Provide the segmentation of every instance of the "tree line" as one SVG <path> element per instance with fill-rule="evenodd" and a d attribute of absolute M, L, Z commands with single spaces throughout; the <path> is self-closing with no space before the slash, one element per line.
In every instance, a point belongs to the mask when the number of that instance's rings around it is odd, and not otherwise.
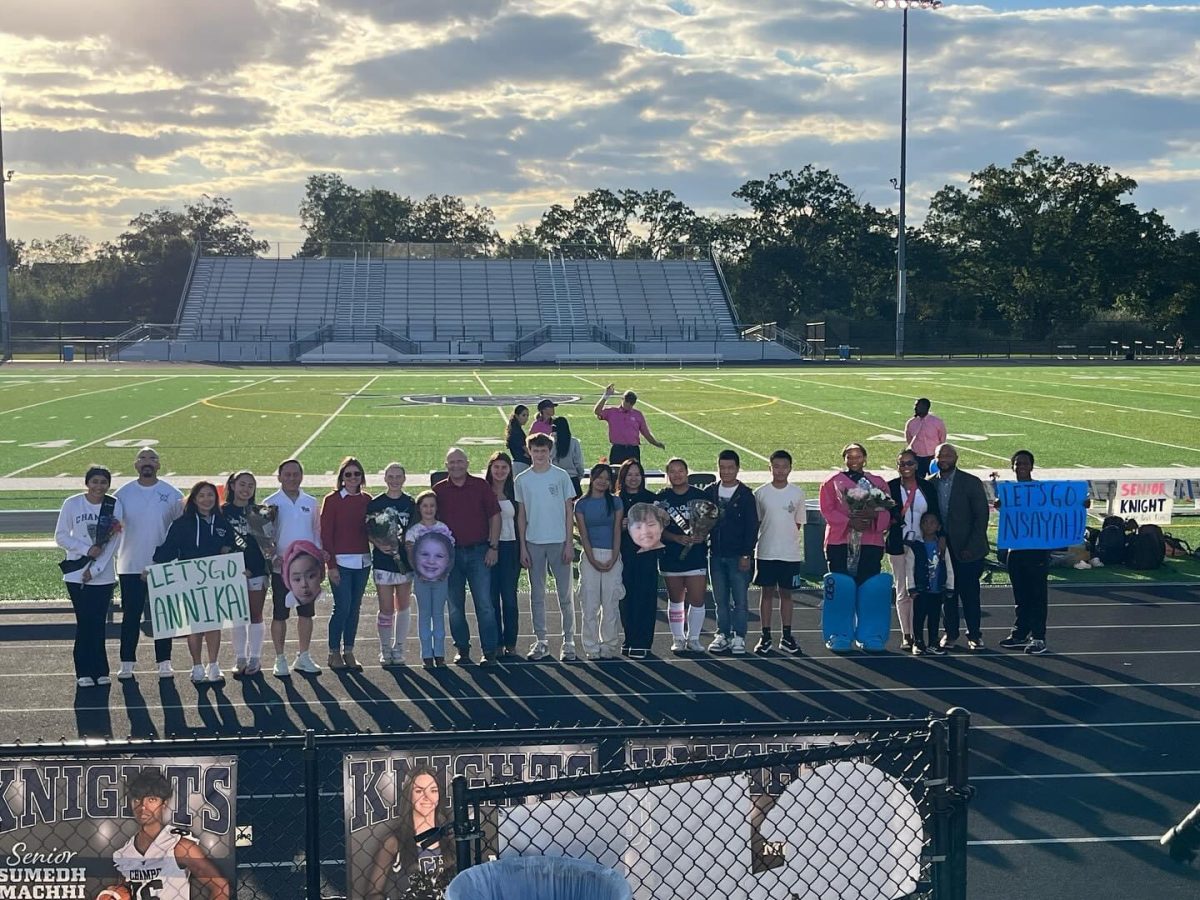
<path fill-rule="evenodd" d="M 835 173 L 809 165 L 747 181 L 731 194 L 743 207 L 730 215 L 700 215 L 669 190 L 595 189 L 544 211 L 536 225 L 520 225 L 506 238 L 496 230 L 493 210 L 450 195 L 415 198 L 374 187 L 358 189 L 333 172 L 309 176 L 298 214 L 305 238 L 297 256 L 338 255 L 338 244 L 456 243 L 472 254 L 494 258 L 543 256 L 549 252 L 615 258 L 664 258 L 700 255 L 717 250 L 739 315 L 746 323 L 770 321 L 798 329 L 804 322 L 834 318 L 866 323 L 891 321 L 895 315 L 896 214 L 864 202 Z M 1175 231 L 1156 210 L 1140 211 L 1130 198 L 1137 182 L 1100 164 L 1072 162 L 1031 149 L 1007 166 L 988 165 L 961 186 L 947 185 L 933 196 L 924 225 L 907 229 L 909 322 L 934 321 L 986 326 L 1001 323 L 1011 335 L 1031 337 L 1063 324 L 1134 317 L 1163 330 L 1200 334 L 1200 233 Z M 268 247 L 225 198 L 205 196 L 178 211 L 159 209 L 138 215 L 116 239 L 95 246 L 81 236 L 65 234 L 50 240 L 10 241 L 10 303 L 15 320 L 129 319 L 173 321 L 196 241 L 205 242 L 205 252 L 239 256 L 265 252 Z"/>

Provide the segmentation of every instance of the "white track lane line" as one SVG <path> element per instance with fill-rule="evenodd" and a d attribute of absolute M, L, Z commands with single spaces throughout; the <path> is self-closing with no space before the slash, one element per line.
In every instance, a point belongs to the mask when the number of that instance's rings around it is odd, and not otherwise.
<path fill-rule="evenodd" d="M 20 412 L 52 403 L 89 396 L 97 394 L 125 389 L 131 387 L 142 387 L 173 378 L 178 376 L 165 376 L 145 381 L 138 381 L 127 384 L 52 398 L 12 409 L 0 410 L 0 416 Z"/>
<path fill-rule="evenodd" d="M 967 842 L 968 846 L 1013 846 L 1036 845 L 1075 844 L 1100 844 L 1130 842 L 1158 842 L 1161 835 L 1145 835 L 1143 836 L 1085 837 L 1069 838 L 1008 839 L 984 840 L 971 840 Z"/>
<path fill-rule="evenodd" d="M 246 384 L 240 384 L 234 388 L 192 401 L 180 407 L 158 415 L 113 433 L 93 440 L 89 442 L 9 473 L 3 477 L 12 477 L 70 455 L 149 424 L 159 420 L 176 414 L 199 404 L 251 387 L 256 387 L 272 379 L 265 378 Z"/>
<path fill-rule="evenodd" d="M 643 406 L 696 430 L 718 441 L 768 463 L 770 458 L 750 449 L 735 443 L 717 434 L 639 398 L 639 403 Z M 605 385 L 586 378 L 582 376 L 571 374 L 572 377 L 599 388 L 603 391 Z"/>
<path fill-rule="evenodd" d="M 480 375 L 478 371 L 473 371 L 472 373 L 488 395 L 493 396 L 493 392 L 488 386 Z M 507 425 L 508 419 L 508 415 L 502 407 L 498 405 L 494 408 L 498 411 L 502 420 Z"/>
<path fill-rule="evenodd" d="M 1092 772 L 1023 774 L 971 776 L 971 781 L 1007 781 L 1040 780 L 1144 778 L 1167 776 L 1187 776 L 1200 775 L 1200 770 L 1165 770 L 1158 771 L 1104 772 Z"/>
<path fill-rule="evenodd" d="M 316 439 L 348 405 L 380 377 L 380 375 L 375 375 L 356 391 L 345 399 L 341 405 L 314 431 L 305 442 L 291 454 L 291 458 L 299 459 L 301 453 L 311 445 Z"/>

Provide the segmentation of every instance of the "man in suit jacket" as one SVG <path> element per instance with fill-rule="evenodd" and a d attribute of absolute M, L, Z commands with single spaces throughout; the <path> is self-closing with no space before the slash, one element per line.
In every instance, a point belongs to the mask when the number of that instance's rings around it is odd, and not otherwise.
<path fill-rule="evenodd" d="M 972 650 L 983 650 L 981 627 L 980 582 L 986 556 L 990 549 L 987 534 L 990 509 L 981 479 L 957 468 L 958 456 L 956 448 L 947 442 L 936 447 L 938 473 L 929 479 L 936 489 L 943 532 L 946 537 L 954 572 L 954 591 L 948 594 L 944 611 L 944 635 L 940 643 L 943 648 L 956 648 L 959 635 L 959 600 L 966 625 L 968 647 Z"/>

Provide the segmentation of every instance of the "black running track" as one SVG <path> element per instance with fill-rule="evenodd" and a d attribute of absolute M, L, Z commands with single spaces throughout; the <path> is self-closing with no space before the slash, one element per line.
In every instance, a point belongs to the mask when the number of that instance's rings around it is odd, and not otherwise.
<path fill-rule="evenodd" d="M 71 619 L 68 607 L 0 606 L 0 740 L 23 742 L 81 737 L 147 737 L 298 733 L 307 728 L 340 732 L 515 727 L 539 724 L 752 721 L 922 716 L 960 705 L 972 713 L 970 774 L 977 793 L 971 805 L 971 898 L 1053 897 L 1058 900 L 1140 897 L 1169 900 L 1200 897 L 1200 870 L 1176 867 L 1157 846 L 1157 836 L 1200 801 L 1200 586 L 1159 586 L 1052 590 L 1048 656 L 1034 657 L 996 648 L 1010 621 L 1011 597 L 1005 588 L 984 591 L 986 651 L 932 659 L 899 654 L 833 656 L 820 643 L 817 598 L 808 594 L 797 608 L 795 630 L 805 655 L 795 658 L 675 658 L 669 653 L 665 622 L 660 621 L 654 656 L 645 661 L 515 663 L 495 668 L 381 669 L 375 662 L 374 615 L 364 610 L 358 648 L 366 671 L 279 680 L 269 675 L 197 689 L 189 682 L 183 642 L 175 644 L 176 679 L 162 682 L 151 672 L 150 641 L 143 641 L 137 680 L 77 692 L 70 666 Z M 324 646 L 320 618 L 314 648 Z M 408 653 L 419 656 L 414 637 Z"/>

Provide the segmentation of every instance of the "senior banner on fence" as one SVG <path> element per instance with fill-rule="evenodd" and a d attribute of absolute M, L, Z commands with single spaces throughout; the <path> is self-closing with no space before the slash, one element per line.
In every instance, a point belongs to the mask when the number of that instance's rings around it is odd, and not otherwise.
<path fill-rule="evenodd" d="M 152 565 L 146 570 L 152 628 L 154 639 L 201 633 L 249 622 L 249 602 L 243 553 L 239 553 Z"/>
<path fill-rule="evenodd" d="M 998 548 L 1014 550 L 1063 548 L 1083 542 L 1087 519 L 1088 483 L 1083 481 L 1001 481 L 996 484 L 997 497 L 1000 503 L 997 544 Z"/>
<path fill-rule="evenodd" d="M 1161 480 L 1118 481 L 1110 505 L 1112 514 L 1128 519 L 1133 518 L 1140 524 L 1171 525 L 1176 489 L 1174 479 Z"/>
<path fill-rule="evenodd" d="M 429 749 L 345 755 L 343 767 L 346 828 L 348 897 L 352 900 L 374 900 L 412 896 L 438 895 L 456 872 L 455 842 L 451 830 L 422 839 L 422 835 L 452 822 L 450 785 L 456 776 L 464 775 L 472 785 L 526 782 L 597 772 L 597 751 L 594 745 L 566 744 L 462 749 Z M 481 810 L 485 845 L 498 855 L 498 823 L 506 814 L 500 809 Z"/>
<path fill-rule="evenodd" d="M 111 898 L 139 900 L 184 900 L 235 897 L 236 757 L 173 757 L 148 759 L 52 760 L 11 760 L 0 767 L 0 898 Z"/>

